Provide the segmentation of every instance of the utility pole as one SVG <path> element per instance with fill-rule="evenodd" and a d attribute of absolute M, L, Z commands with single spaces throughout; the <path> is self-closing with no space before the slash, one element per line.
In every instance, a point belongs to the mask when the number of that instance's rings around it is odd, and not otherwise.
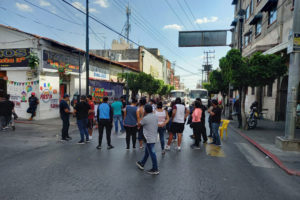
<path fill-rule="evenodd" d="M 215 50 L 210 50 L 208 51 L 204 51 L 204 57 L 205 59 L 203 67 L 203 71 L 206 72 L 205 81 L 206 82 L 208 82 L 208 75 L 212 68 L 212 61 L 210 61 L 216 57 L 213 55 L 214 56 L 210 56 L 210 54 L 214 54 L 215 53 Z M 203 77 L 202 80 L 203 82 Z"/>
<path fill-rule="evenodd" d="M 286 112 L 285 131 L 285 139 L 292 140 L 295 138 L 295 130 L 296 112 L 297 96 L 300 79 L 300 52 L 298 49 L 296 52 L 294 48 L 290 54 L 289 73 L 288 87 L 287 106 Z M 296 0 L 295 2 L 293 14 L 293 37 L 290 38 L 294 41 L 295 34 L 300 34 L 300 1 Z"/>
<path fill-rule="evenodd" d="M 80 55 L 80 51 L 78 51 L 79 61 L 78 59 L 79 63 L 79 96 L 81 96 L 81 68 Z"/>
<path fill-rule="evenodd" d="M 86 0 L 86 95 L 89 95 L 89 0 Z"/>
<path fill-rule="evenodd" d="M 131 10 L 129 6 L 129 3 L 128 6 L 126 8 L 126 18 L 127 18 L 125 26 L 125 33 L 127 41 L 128 45 L 129 43 L 129 36 L 131 28 L 130 21 Z"/>

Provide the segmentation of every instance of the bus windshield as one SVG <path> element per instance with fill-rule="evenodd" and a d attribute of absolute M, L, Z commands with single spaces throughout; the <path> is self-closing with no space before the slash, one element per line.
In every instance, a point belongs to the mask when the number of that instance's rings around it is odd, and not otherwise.
<path fill-rule="evenodd" d="M 199 98 L 204 99 L 208 99 L 208 92 L 204 90 L 193 90 L 195 91 L 190 91 L 190 98 L 194 99 Z"/>
<path fill-rule="evenodd" d="M 175 92 L 171 92 L 171 97 L 177 98 L 178 97 L 183 98 L 181 97 L 185 97 L 185 93 L 184 92 L 174 91 Z"/>

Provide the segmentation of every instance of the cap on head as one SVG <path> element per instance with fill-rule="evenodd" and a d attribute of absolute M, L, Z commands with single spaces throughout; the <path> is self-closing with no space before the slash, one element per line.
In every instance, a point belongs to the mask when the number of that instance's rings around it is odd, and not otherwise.
<path fill-rule="evenodd" d="M 31 95 L 34 96 L 36 95 L 35 92 L 32 92 Z"/>
<path fill-rule="evenodd" d="M 68 94 L 64 94 L 63 98 L 68 98 L 70 96 Z"/>
<path fill-rule="evenodd" d="M 145 104 L 145 112 L 148 113 L 152 113 L 153 109 L 151 105 L 147 104 L 146 106 Z"/>

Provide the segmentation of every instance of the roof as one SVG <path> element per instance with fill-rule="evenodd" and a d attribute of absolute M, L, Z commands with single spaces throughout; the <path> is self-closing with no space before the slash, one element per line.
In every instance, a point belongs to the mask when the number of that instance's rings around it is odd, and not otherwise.
<path fill-rule="evenodd" d="M 52 39 L 34 34 L 22 31 L 16 28 L 9 26 L 5 26 L 7 25 L 0 24 L 0 27 L 2 27 L 10 30 L 17 31 L 17 32 L 29 35 L 38 39 L 42 39 L 56 45 L 64 48 L 68 50 L 76 50 L 77 52 L 81 52 L 84 54 L 87 52 L 83 50 L 66 44 L 62 43 Z M 140 71 L 132 67 L 125 64 L 123 64 L 119 62 L 110 60 L 110 59 L 99 56 L 95 54 L 89 53 L 89 55 L 100 60 L 105 61 L 103 62 L 114 64 L 119 66 L 125 68 L 138 72 Z"/>

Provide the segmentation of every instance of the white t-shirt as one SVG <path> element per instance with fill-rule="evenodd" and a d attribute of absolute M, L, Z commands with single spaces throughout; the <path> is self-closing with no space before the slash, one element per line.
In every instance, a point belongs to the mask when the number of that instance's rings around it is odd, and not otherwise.
<path fill-rule="evenodd" d="M 173 122 L 178 123 L 184 123 L 185 111 L 185 106 L 181 104 L 177 104 L 172 108 L 175 109 L 176 109 L 176 113 L 174 117 Z"/>
<path fill-rule="evenodd" d="M 166 119 L 166 111 L 164 110 L 161 112 L 160 112 L 156 110 L 155 113 L 156 117 L 157 115 L 158 120 L 158 124 L 160 125 L 164 123 Z"/>

